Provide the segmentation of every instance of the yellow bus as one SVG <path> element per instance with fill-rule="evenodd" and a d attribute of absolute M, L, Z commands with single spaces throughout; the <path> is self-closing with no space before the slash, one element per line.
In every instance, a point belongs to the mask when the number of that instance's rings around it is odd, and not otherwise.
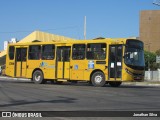
<path fill-rule="evenodd" d="M 83 40 L 73 40 L 66 42 L 39 42 L 25 43 L 9 44 L 6 59 L 6 75 L 13 77 L 19 77 L 32 79 L 36 84 L 40 84 L 44 83 L 48 80 L 55 82 L 67 81 L 76 83 L 78 81 L 86 81 L 90 83 L 94 86 L 103 86 L 106 84 L 116 87 L 120 86 L 123 81 L 143 81 L 144 77 L 144 69 L 145 65 L 144 58 L 143 42 L 139 40 L 133 39 L 115 39 L 105 38 L 107 39 Z"/>

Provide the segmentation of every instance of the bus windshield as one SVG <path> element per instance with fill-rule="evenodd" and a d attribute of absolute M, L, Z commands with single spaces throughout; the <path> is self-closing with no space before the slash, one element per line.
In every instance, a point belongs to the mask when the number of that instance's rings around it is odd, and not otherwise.
<path fill-rule="evenodd" d="M 129 40 L 128 40 L 126 44 L 125 56 L 124 61 L 125 59 L 125 64 L 130 67 L 134 69 L 138 68 L 139 70 L 140 68 L 144 69 L 145 63 L 144 58 L 143 43 L 141 41 Z"/>

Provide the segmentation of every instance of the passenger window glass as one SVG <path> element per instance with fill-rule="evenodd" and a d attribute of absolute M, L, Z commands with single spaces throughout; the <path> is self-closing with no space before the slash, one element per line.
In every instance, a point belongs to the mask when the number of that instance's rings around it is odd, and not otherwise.
<path fill-rule="evenodd" d="M 17 48 L 16 51 L 16 61 L 19 61 L 17 62 L 21 61 L 22 54 L 21 53 L 21 48 Z"/>
<path fill-rule="evenodd" d="M 39 45 L 31 45 L 33 46 L 29 46 L 29 59 L 33 60 L 37 60 L 41 59 L 41 46 Z"/>
<path fill-rule="evenodd" d="M 106 44 L 104 43 L 91 43 L 93 44 L 88 44 L 87 47 L 87 59 L 100 60 L 105 60 L 106 58 Z"/>
<path fill-rule="evenodd" d="M 21 48 L 21 59 L 22 61 L 26 61 L 27 53 L 27 48 Z"/>
<path fill-rule="evenodd" d="M 65 46 L 67 47 L 58 47 L 57 50 L 57 60 L 62 62 L 66 61 L 64 62 L 69 62 L 70 60 L 70 50 L 71 50 L 69 46 Z"/>
<path fill-rule="evenodd" d="M 54 45 L 43 45 L 42 48 L 42 60 L 53 60 L 54 59 L 54 55 L 55 47 Z"/>
<path fill-rule="evenodd" d="M 85 44 L 74 44 L 73 46 L 72 55 L 72 59 L 75 60 L 81 60 L 85 59 Z"/>
<path fill-rule="evenodd" d="M 14 46 L 10 46 L 9 49 L 9 59 L 12 60 L 14 59 L 14 53 L 15 49 Z"/>

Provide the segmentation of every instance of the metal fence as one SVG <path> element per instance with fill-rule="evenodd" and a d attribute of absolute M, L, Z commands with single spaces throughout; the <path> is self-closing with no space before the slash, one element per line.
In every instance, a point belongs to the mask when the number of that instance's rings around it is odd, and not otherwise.
<path fill-rule="evenodd" d="M 160 71 L 145 71 L 145 80 L 148 81 L 160 81 Z"/>

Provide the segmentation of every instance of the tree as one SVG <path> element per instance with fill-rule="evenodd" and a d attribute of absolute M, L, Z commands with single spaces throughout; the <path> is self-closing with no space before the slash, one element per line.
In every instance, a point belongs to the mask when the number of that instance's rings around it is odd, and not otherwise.
<path fill-rule="evenodd" d="M 144 51 L 145 63 L 145 70 L 148 70 L 150 67 L 150 70 L 156 70 L 155 65 L 152 65 L 156 63 L 156 54 L 152 52 L 146 51 Z"/>
<path fill-rule="evenodd" d="M 157 56 L 160 56 L 160 49 L 159 49 L 155 52 Z"/>
<path fill-rule="evenodd" d="M 156 70 L 160 68 L 160 63 L 156 63 L 156 56 L 160 56 L 160 49 L 155 52 L 155 53 L 147 51 L 144 51 L 145 63 L 145 70 L 149 70 L 148 69 L 149 66 L 150 70 Z M 149 65 L 148 66 L 148 64 L 149 64 Z"/>

